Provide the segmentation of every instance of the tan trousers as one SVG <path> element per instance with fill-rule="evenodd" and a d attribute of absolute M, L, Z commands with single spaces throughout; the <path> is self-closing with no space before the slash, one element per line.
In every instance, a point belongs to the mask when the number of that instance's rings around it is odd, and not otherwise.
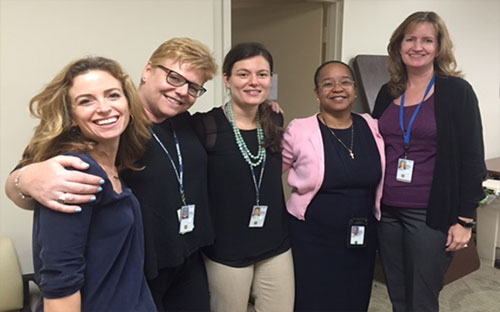
<path fill-rule="evenodd" d="M 253 265 L 241 268 L 232 267 L 215 262 L 205 257 L 205 261 L 209 285 L 211 308 L 211 312 L 246 312 L 249 302 L 253 302 L 255 312 L 289 312 L 293 311 L 294 301 L 294 280 L 293 261 L 290 248 L 288 251 L 278 255 L 259 262 Z"/>

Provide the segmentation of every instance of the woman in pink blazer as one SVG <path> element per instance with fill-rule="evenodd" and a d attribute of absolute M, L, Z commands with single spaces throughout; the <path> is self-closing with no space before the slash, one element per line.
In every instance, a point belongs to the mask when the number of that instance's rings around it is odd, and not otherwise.
<path fill-rule="evenodd" d="M 367 114 L 352 114 L 352 104 L 356 97 L 356 92 L 353 72 L 349 66 L 339 61 L 329 61 L 319 67 L 314 75 L 315 93 L 320 105 L 320 113 L 307 118 L 293 120 L 284 135 L 283 148 L 283 171 L 289 171 L 288 182 L 293 189 L 286 207 L 291 215 L 290 230 L 295 270 L 296 292 L 295 311 L 327 310 L 332 311 L 360 311 L 367 310 L 370 297 L 377 238 L 375 224 L 380 217 L 380 202 L 384 162 L 384 145 L 375 120 Z"/>

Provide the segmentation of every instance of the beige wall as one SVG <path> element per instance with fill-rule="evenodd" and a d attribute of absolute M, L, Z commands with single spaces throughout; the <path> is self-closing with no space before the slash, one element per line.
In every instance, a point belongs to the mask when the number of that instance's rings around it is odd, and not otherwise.
<path fill-rule="evenodd" d="M 171 37 L 188 36 L 202 41 L 214 50 L 220 64 L 224 51 L 230 44 L 229 14 L 230 2 L 225 0 L 79 0 L 0 0 L 0 179 L 2 186 L 8 174 L 19 159 L 24 148 L 32 134 L 32 128 L 38 123 L 29 117 L 28 102 L 68 61 L 88 55 L 99 55 L 113 58 L 120 62 L 135 81 L 139 81 L 141 72 L 153 50 L 160 44 Z M 7 235 L 13 238 L 21 258 L 24 272 L 31 271 L 31 235 L 32 213 L 13 207 L 1 190 L 0 195 L 0 235 Z M 215 103 L 220 103 L 223 96 L 222 81 L 218 75 L 214 82 L 207 83 L 206 87 L 209 91 L 194 106 L 194 110 L 208 110 Z"/>
<path fill-rule="evenodd" d="M 318 106 L 313 93 L 313 73 L 321 61 L 322 36 L 323 24 L 323 6 L 319 3 L 301 3 L 285 4 L 276 3 L 272 5 L 257 4 L 257 5 L 232 9 L 232 44 L 257 41 L 265 45 L 273 55 L 274 65 L 274 72 L 278 74 L 278 101 L 285 111 L 285 117 L 288 122 L 294 118 L 308 116 L 318 111 Z"/>
<path fill-rule="evenodd" d="M 445 21 L 455 46 L 455 53 L 459 67 L 465 74 L 468 81 L 472 84 L 479 99 L 484 131 L 486 158 L 500 157 L 500 0 L 494 0 L 397 0 L 344 0 L 342 57 L 343 61 L 349 61 L 358 54 L 386 54 L 386 47 L 393 30 L 410 14 L 416 11 L 432 10 L 439 14 Z"/>

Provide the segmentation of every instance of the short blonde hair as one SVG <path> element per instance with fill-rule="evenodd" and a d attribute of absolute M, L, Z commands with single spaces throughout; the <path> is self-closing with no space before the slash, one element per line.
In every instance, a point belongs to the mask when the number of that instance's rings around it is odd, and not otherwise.
<path fill-rule="evenodd" d="M 436 12 L 426 11 L 420 11 L 412 14 L 405 19 L 397 28 L 391 36 L 387 49 L 389 55 L 388 66 L 388 70 L 391 78 L 388 85 L 390 94 L 395 97 L 399 96 L 406 90 L 407 77 L 407 73 L 405 65 L 402 61 L 400 53 L 400 47 L 405 35 L 414 28 L 417 24 L 426 23 L 432 24 L 436 32 L 438 48 L 437 55 L 434 61 L 434 69 L 437 76 L 461 76 L 461 72 L 457 70 L 457 66 L 453 50 L 453 44 L 446 26 L 444 22 Z"/>
<path fill-rule="evenodd" d="M 139 98 L 134 84 L 130 78 L 116 61 L 101 57 L 86 57 L 73 62 L 66 66 L 42 91 L 30 100 L 30 113 L 41 121 L 35 129 L 34 135 L 25 150 L 20 165 L 23 166 L 35 162 L 39 162 L 68 151 L 79 152 L 88 152 L 92 150 L 96 143 L 82 135 L 79 129 L 73 126 L 72 109 L 72 104 L 69 94 L 69 90 L 72 86 L 75 78 L 90 71 L 100 70 L 108 73 L 121 82 L 124 93 L 128 101 L 131 119 L 125 131 L 121 134 L 116 163 L 118 170 L 129 169 L 137 169 L 134 164 L 144 153 L 146 143 L 151 137 L 149 130 L 150 123 L 145 114 L 143 106 Z"/>
<path fill-rule="evenodd" d="M 200 70 L 204 73 L 204 77 L 206 81 L 211 80 L 215 75 L 217 71 L 217 65 L 212 53 L 206 45 L 196 40 L 188 38 L 173 38 L 160 45 L 153 53 L 149 60 L 152 66 L 160 65 L 164 61 L 169 59 L 188 64 L 193 68 Z"/>

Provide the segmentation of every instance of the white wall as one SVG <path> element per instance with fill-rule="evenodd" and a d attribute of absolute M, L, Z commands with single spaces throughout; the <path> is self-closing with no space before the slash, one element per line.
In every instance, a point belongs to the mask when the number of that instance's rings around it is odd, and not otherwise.
<path fill-rule="evenodd" d="M 459 67 L 464 73 L 466 78 L 472 85 L 478 97 L 481 111 L 484 131 L 486 159 L 500 156 L 500 0 L 381 0 L 344 0 L 342 60 L 349 61 L 358 54 L 387 54 L 386 49 L 390 36 L 395 29 L 407 16 L 416 11 L 436 11 L 444 20 L 450 33 L 455 46 L 455 54 Z"/>
<path fill-rule="evenodd" d="M 218 63 L 221 64 L 224 51 L 229 47 L 230 38 L 229 19 L 230 2 L 226 0 L 79 0 L 0 0 L 0 181 L 2 186 L 7 176 L 19 159 L 37 121 L 30 118 L 27 103 L 64 66 L 72 60 L 88 55 L 99 55 L 115 59 L 122 64 L 134 81 L 138 82 L 143 68 L 152 53 L 158 45 L 172 37 L 189 37 L 200 40 L 214 50 Z M 0 235 L 7 235 L 14 239 L 24 272 L 31 271 L 31 235 L 32 213 L 14 207 L 1 189 L 0 194 Z M 193 108 L 197 110 L 208 110 L 215 103 L 221 103 L 223 95 L 222 80 L 218 74 L 215 80 L 206 84 L 208 92 L 198 100 Z"/>

